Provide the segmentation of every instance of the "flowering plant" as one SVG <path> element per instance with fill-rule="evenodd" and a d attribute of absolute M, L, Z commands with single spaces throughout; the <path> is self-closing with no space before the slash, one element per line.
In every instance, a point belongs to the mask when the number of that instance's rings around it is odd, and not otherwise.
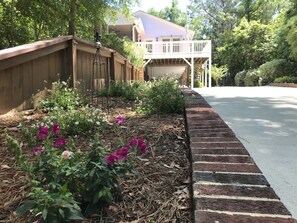
<path fill-rule="evenodd" d="M 107 205 L 121 194 L 121 183 L 118 179 L 123 179 L 127 173 L 132 171 L 133 167 L 133 160 L 137 154 L 145 154 L 148 146 L 143 138 L 133 138 L 124 146 L 120 147 L 114 151 L 110 151 L 100 145 L 98 133 L 91 142 L 89 152 L 84 153 L 76 150 L 71 138 L 65 138 L 58 122 L 51 125 L 43 124 L 39 126 L 35 126 L 30 136 L 35 139 L 31 139 L 32 157 L 26 163 L 30 166 L 28 175 L 32 180 L 32 189 L 28 196 L 28 200 L 23 203 L 17 210 L 17 214 L 23 214 L 30 211 L 36 215 L 32 220 L 42 223 L 60 221 L 67 222 L 73 220 L 81 220 L 85 216 L 91 215 L 93 211 L 100 207 Z M 7 139 L 10 139 L 10 147 L 19 147 L 14 151 L 21 151 L 19 142 L 12 143 L 12 138 L 7 135 Z M 22 157 L 22 153 L 15 153 L 16 156 Z M 28 137 L 28 130 L 24 130 L 25 135 Z M 24 160 L 24 156 L 23 158 L 18 160 Z"/>

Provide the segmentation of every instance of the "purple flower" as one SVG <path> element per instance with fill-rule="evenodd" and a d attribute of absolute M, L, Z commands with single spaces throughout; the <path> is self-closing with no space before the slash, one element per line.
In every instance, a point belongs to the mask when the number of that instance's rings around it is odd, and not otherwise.
<path fill-rule="evenodd" d="M 110 155 L 105 157 L 104 159 L 108 164 L 112 166 L 113 164 L 114 166 L 114 164 L 119 158 L 119 157 L 116 153 L 112 152 Z"/>
<path fill-rule="evenodd" d="M 140 152 L 142 153 L 146 153 L 146 148 L 147 150 L 148 146 L 145 142 L 145 139 L 143 138 L 138 138 L 140 139 L 135 138 L 131 138 L 130 142 L 128 144 L 129 147 L 133 147 L 137 146 Z"/>
<path fill-rule="evenodd" d="M 124 116 L 121 115 L 117 117 L 115 122 L 117 122 L 115 123 L 121 125 L 125 123 L 126 119 Z"/>
<path fill-rule="evenodd" d="M 39 219 L 34 222 L 32 223 L 41 223 L 41 219 Z"/>
<path fill-rule="evenodd" d="M 59 138 L 56 138 L 54 145 L 55 148 L 60 148 L 66 145 L 67 141 L 66 138 L 62 137 L 57 137 Z"/>
<path fill-rule="evenodd" d="M 39 126 L 39 132 L 36 137 L 39 139 L 45 139 L 47 137 L 48 133 L 48 127 L 44 126 Z"/>
<path fill-rule="evenodd" d="M 53 123 L 53 128 L 52 132 L 57 135 L 60 133 L 59 124 L 55 123 L 54 125 Z"/>
<path fill-rule="evenodd" d="M 148 145 L 144 142 L 142 142 L 138 144 L 139 149 L 141 153 L 145 154 L 146 152 L 147 147 L 148 149 Z"/>
<path fill-rule="evenodd" d="M 123 148 L 119 148 L 116 153 L 116 155 L 117 155 L 119 159 L 126 160 L 127 159 L 127 155 L 129 150 L 127 147 L 121 147 Z"/>
<path fill-rule="evenodd" d="M 34 149 L 33 147 L 33 154 L 34 156 L 39 155 L 43 152 L 43 148 L 39 147 L 35 147 Z"/>
<path fill-rule="evenodd" d="M 133 147 L 137 145 L 138 143 L 138 139 L 136 138 L 131 138 L 130 142 L 128 144 L 129 147 Z"/>

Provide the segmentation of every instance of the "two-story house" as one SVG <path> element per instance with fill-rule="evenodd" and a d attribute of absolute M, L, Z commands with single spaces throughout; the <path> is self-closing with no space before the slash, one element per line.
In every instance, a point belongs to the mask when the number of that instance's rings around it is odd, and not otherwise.
<path fill-rule="evenodd" d="M 166 76 L 180 78 L 182 84 L 186 84 L 188 79 L 190 80 L 190 86 L 194 88 L 194 79 L 198 79 L 206 86 L 211 86 L 211 40 L 193 40 L 194 35 L 194 31 L 149 14 L 143 11 L 136 11 L 130 19 L 122 15 L 118 15 L 117 21 L 108 25 L 109 32 L 115 32 L 120 36 L 127 36 L 138 44 L 146 49 L 146 52 L 144 58 L 144 69 L 146 76 L 150 79 L 160 78 Z"/>

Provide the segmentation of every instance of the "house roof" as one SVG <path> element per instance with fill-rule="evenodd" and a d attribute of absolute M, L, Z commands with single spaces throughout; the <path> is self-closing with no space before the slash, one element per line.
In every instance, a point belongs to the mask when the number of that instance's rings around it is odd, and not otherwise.
<path fill-rule="evenodd" d="M 132 25 L 131 26 L 135 25 L 139 32 L 144 32 L 144 28 L 142 22 L 140 18 L 133 16 L 132 16 L 128 18 L 124 15 L 118 12 L 117 17 L 115 20 L 110 20 L 106 23 L 111 26 L 117 25 L 116 26 Z"/>
<path fill-rule="evenodd" d="M 187 28 L 176 24 L 164 19 L 158 17 L 150 14 L 141 10 L 140 10 L 133 13 L 134 17 L 141 18 L 142 16 L 143 15 L 154 18 L 155 20 L 159 20 L 161 22 L 166 24 L 170 26 L 172 26 L 176 29 L 181 30 L 183 32 L 188 33 L 191 38 L 193 38 L 193 37 L 195 33 L 196 32 Z"/>

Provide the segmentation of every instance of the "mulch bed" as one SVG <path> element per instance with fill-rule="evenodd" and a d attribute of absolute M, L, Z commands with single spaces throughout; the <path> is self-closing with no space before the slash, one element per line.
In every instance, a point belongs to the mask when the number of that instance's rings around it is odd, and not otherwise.
<path fill-rule="evenodd" d="M 146 155 L 137 159 L 135 174 L 128 175 L 126 179 L 122 182 L 123 192 L 121 201 L 115 202 L 96 216 L 96 215 L 82 223 L 97 222 L 131 222 L 135 223 L 148 222 L 181 222 L 183 223 L 192 222 L 192 213 L 190 187 L 190 164 L 188 155 L 189 153 L 188 149 L 183 115 L 163 115 L 143 116 L 136 113 L 132 110 L 132 104 L 117 98 L 110 98 L 107 103 L 107 99 L 100 99 L 96 105 L 108 114 L 108 118 L 112 123 L 117 115 L 125 115 L 127 119 L 125 126 L 124 137 L 128 139 L 132 137 L 144 137 L 150 146 Z M 27 222 L 28 217 L 20 217 L 15 215 L 15 209 L 26 197 L 27 193 L 30 189 L 26 180 L 25 174 L 18 170 L 17 164 L 13 156 L 8 152 L 3 135 L 5 129 L 14 137 L 20 139 L 21 135 L 18 125 L 21 117 L 17 114 L 10 115 L 0 116 L 0 202 L 0 222 L 11 223 L 20 223 Z M 21 113 L 29 125 L 34 122 L 45 114 L 36 111 L 28 112 Z M 101 136 L 102 141 L 108 145 L 112 146 L 115 135 L 110 125 Z M 78 149 L 84 150 L 90 139 L 88 136 L 80 136 L 75 139 L 75 144 Z"/>

